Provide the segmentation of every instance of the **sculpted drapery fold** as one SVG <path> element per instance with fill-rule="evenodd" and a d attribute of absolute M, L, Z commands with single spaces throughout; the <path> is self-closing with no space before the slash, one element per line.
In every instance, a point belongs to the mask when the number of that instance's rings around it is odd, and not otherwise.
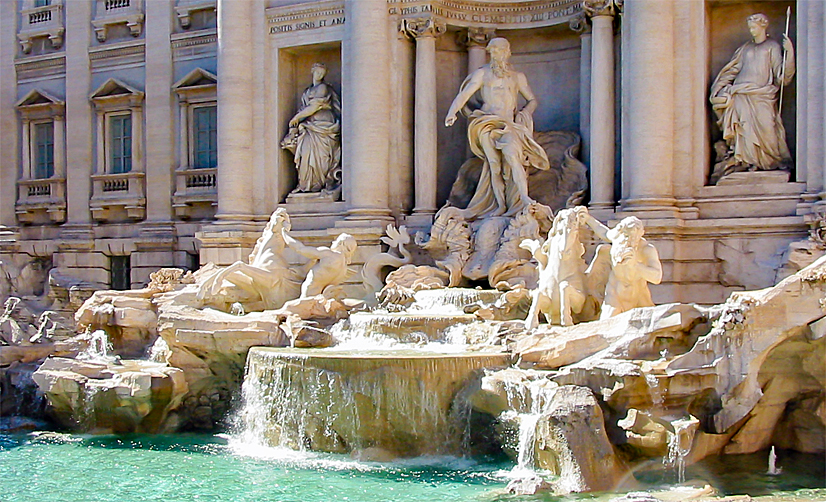
<path fill-rule="evenodd" d="M 713 182 L 730 172 L 752 169 L 764 170 L 787 169 L 791 167 L 792 161 L 786 139 L 786 132 L 782 122 L 778 107 L 781 86 L 790 84 L 795 74 L 794 53 L 790 41 L 784 39 L 784 45 L 766 35 L 767 18 L 758 14 L 750 17 L 748 23 L 754 39 L 746 43 L 736 50 L 730 62 L 723 67 L 711 87 L 710 99 L 727 147 L 727 152 L 718 154 L 718 164 L 712 177 Z M 788 51 L 784 68 L 784 48 Z"/>

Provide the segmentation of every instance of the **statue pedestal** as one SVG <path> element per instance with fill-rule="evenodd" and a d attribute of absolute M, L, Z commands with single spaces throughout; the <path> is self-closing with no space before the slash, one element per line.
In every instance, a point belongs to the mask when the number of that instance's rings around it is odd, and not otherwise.
<path fill-rule="evenodd" d="M 795 216 L 800 199 L 800 194 L 806 190 L 805 183 L 789 182 L 789 171 L 775 171 L 755 171 L 731 173 L 720 180 L 716 186 L 706 186 L 699 189 L 695 202 L 701 218 L 741 218 Z"/>
<path fill-rule="evenodd" d="M 790 174 L 788 171 L 776 170 L 770 171 L 748 171 L 732 173 L 722 178 L 718 181 L 717 186 L 746 185 L 756 185 L 782 183 L 788 183 Z"/>
<path fill-rule="evenodd" d="M 293 192 L 288 195 L 286 199 L 286 205 L 297 204 L 328 203 L 339 201 L 340 190 L 334 192 L 328 192 L 324 191 L 320 192 Z"/>

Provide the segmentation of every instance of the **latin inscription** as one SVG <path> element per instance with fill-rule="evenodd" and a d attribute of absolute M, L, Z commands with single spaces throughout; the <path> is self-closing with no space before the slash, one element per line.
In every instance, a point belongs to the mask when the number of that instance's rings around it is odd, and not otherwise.
<path fill-rule="evenodd" d="M 469 13 L 451 9 L 446 9 L 438 5 L 427 5 L 404 7 L 393 7 L 389 9 L 389 14 L 406 16 L 424 13 L 431 13 L 446 20 L 453 20 L 485 24 L 514 24 L 535 23 L 573 16 L 581 11 L 581 6 L 575 2 L 565 7 L 527 14 Z"/>
<path fill-rule="evenodd" d="M 280 24 L 275 26 L 271 26 L 269 32 L 271 34 L 277 34 L 315 29 L 336 26 L 344 24 L 345 20 L 344 15 L 339 17 L 333 17 L 325 19 L 319 19 L 286 24 Z"/>

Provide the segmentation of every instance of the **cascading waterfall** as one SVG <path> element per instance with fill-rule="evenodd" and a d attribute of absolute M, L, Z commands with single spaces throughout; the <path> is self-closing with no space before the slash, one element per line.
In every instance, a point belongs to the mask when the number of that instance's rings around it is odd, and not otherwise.
<path fill-rule="evenodd" d="M 516 437 L 517 465 L 514 469 L 514 474 L 523 474 L 527 471 L 533 471 L 535 467 L 535 442 L 537 425 L 542 416 L 546 412 L 557 387 L 541 377 L 522 385 L 507 383 L 504 388 L 507 398 L 509 407 L 514 410 L 526 410 L 521 412 L 507 411 L 500 416 L 500 421 L 515 422 L 518 426 Z"/>
<path fill-rule="evenodd" d="M 668 467 L 675 468 L 677 473 L 678 483 L 685 483 L 685 460 L 691 450 L 696 430 L 696 422 L 686 419 L 679 419 L 671 422 L 674 432 L 668 431 L 668 451 L 666 456 L 663 460 L 664 465 Z"/>
<path fill-rule="evenodd" d="M 252 348 L 249 353 L 243 393 L 244 402 L 239 417 L 242 440 L 248 443 L 325 451 L 376 454 L 386 457 L 438 454 L 461 454 L 467 420 L 466 408 L 456 403 L 457 396 L 480 368 L 503 367 L 509 364 L 508 355 L 495 353 L 440 354 L 420 351 L 346 352 L 332 350 Z"/>
<path fill-rule="evenodd" d="M 427 290 L 417 291 L 414 296 L 414 303 L 410 308 L 411 312 L 421 311 L 433 315 L 449 315 L 464 314 L 464 307 L 476 303 L 493 303 L 501 297 L 502 293 L 495 290 L 482 290 L 463 288 L 449 288 L 447 289 Z"/>
<path fill-rule="evenodd" d="M 658 410 L 662 409 L 663 401 L 663 390 L 660 386 L 659 378 L 658 380 L 655 375 L 649 372 L 644 372 L 645 381 L 648 386 L 650 395 L 652 400 L 652 411 Z"/>
<path fill-rule="evenodd" d="M 78 354 L 77 359 L 83 361 L 106 364 L 115 362 L 117 357 L 110 355 L 112 349 L 112 345 L 109 340 L 106 332 L 102 330 L 95 330 L 89 334 L 88 346 L 83 351 Z"/>

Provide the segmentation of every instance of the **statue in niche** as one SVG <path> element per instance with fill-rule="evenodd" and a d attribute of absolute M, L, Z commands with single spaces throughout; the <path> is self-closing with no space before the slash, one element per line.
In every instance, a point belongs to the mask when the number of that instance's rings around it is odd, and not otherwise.
<path fill-rule="evenodd" d="M 715 145 L 717 159 L 710 181 L 715 184 L 723 177 L 734 172 L 762 170 L 787 170 L 791 168 L 792 162 L 778 106 L 781 88 L 791 82 L 795 73 L 795 55 L 792 41 L 784 34 L 782 44 L 767 35 L 768 19 L 764 14 L 755 14 L 746 19 L 752 39 L 736 50 L 730 62 L 723 67 L 712 85 L 710 92 L 710 101 L 723 134 L 723 144 Z"/>
<path fill-rule="evenodd" d="M 312 66 L 313 83 L 303 92 L 301 99 L 301 107 L 289 122 L 289 130 L 281 144 L 283 148 L 293 153 L 298 176 L 297 186 L 292 193 L 317 193 L 323 191 L 332 194 L 337 198 L 341 182 L 341 106 L 339 97 L 332 87 L 324 81 L 328 69 L 321 63 L 317 63 Z"/>
<path fill-rule="evenodd" d="M 474 71 L 465 79 L 447 114 L 445 124 L 448 128 L 454 124 L 460 110 L 469 117 L 468 138 L 472 152 L 484 162 L 480 178 L 469 204 L 462 212 L 462 217 L 468 221 L 498 216 L 515 216 L 535 201 L 529 196 L 526 168 L 531 167 L 547 171 L 550 167 L 546 152 L 533 138 L 533 114 L 538 104 L 524 74 L 513 69 L 510 64 L 510 44 L 505 38 L 495 38 L 486 45 L 491 57 L 491 62 Z M 468 101 L 478 92 L 483 105 L 478 109 L 471 111 L 467 106 Z M 520 94 L 527 101 L 523 109 L 517 109 Z"/>
<path fill-rule="evenodd" d="M 554 211 L 580 203 L 587 188 L 587 169 L 576 157 L 581 140 L 576 133 L 561 131 L 534 132 L 533 117 L 537 102 L 524 74 L 510 67 L 510 43 L 501 37 L 488 42 L 490 63 L 472 72 L 464 81 L 446 116 L 445 124 L 448 128 L 454 124 L 460 111 L 469 118 L 468 139 L 473 157 L 465 161 L 460 168 L 446 204 L 439 211 L 429 234 L 417 233 L 416 241 L 434 260 L 436 272 L 449 274 L 449 287 L 458 286 L 467 281 L 487 280 L 491 286 L 501 290 L 536 287 L 538 274 L 530 252 L 518 245 L 524 239 L 542 239 L 551 227 Z M 479 103 L 479 109 L 472 110 L 468 103 Z"/>

